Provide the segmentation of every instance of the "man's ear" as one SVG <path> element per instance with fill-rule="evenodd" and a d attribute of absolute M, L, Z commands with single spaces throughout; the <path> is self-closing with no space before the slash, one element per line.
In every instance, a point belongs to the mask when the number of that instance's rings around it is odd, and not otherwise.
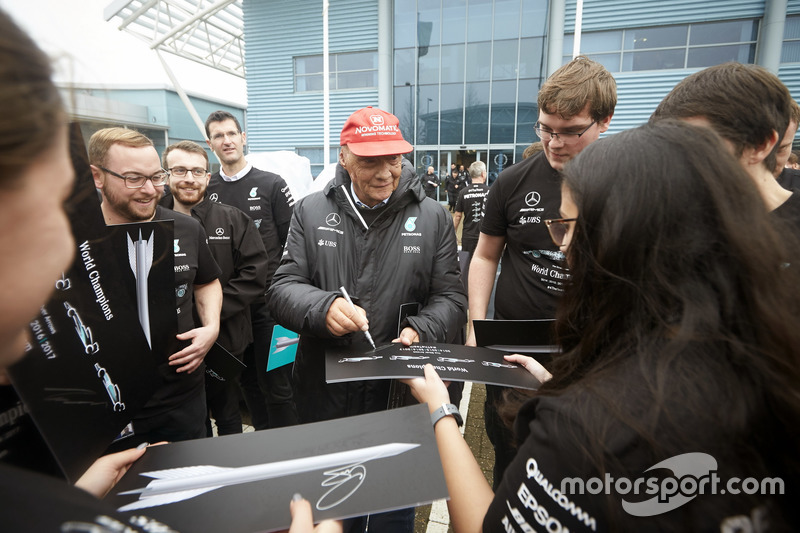
<path fill-rule="evenodd" d="M 94 183 L 96 189 L 102 189 L 104 184 L 104 175 L 102 171 L 98 167 L 94 165 L 90 165 L 91 170 Z"/>
<path fill-rule="evenodd" d="M 343 146 L 343 148 L 342 146 L 338 155 L 338 159 L 339 163 L 342 167 L 346 169 L 346 160 L 344 152 L 345 152 L 347 146 Z"/>
<path fill-rule="evenodd" d="M 759 163 L 765 159 L 773 150 L 777 144 L 779 139 L 779 136 L 776 130 L 772 130 L 770 136 L 763 141 L 753 149 L 750 155 L 752 159 L 751 164 Z"/>
<path fill-rule="evenodd" d="M 612 114 L 597 122 L 600 133 L 603 133 L 607 131 L 610 125 L 610 122 L 613 116 L 613 112 Z"/>

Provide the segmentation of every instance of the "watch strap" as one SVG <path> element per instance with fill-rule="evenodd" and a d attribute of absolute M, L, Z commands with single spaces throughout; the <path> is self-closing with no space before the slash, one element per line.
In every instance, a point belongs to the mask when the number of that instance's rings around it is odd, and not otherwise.
<path fill-rule="evenodd" d="M 444 403 L 431 414 L 431 421 L 433 426 L 435 427 L 439 420 L 447 416 L 453 416 L 458 426 L 463 425 L 463 419 L 457 407 L 453 404 Z"/>

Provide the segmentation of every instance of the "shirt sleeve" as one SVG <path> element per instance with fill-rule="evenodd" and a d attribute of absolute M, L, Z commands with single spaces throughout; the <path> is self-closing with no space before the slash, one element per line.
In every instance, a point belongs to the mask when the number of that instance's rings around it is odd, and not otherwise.
<path fill-rule="evenodd" d="M 495 236 L 506 236 L 507 232 L 507 223 L 505 211 L 506 200 L 504 175 L 502 173 L 495 182 L 489 189 L 485 203 L 485 211 L 481 223 L 480 232 L 488 235 Z"/>
<path fill-rule="evenodd" d="M 272 212 L 281 246 L 285 246 L 292 216 L 295 201 L 285 180 L 278 175 L 276 182 L 275 189 L 271 195 L 272 207 Z"/>

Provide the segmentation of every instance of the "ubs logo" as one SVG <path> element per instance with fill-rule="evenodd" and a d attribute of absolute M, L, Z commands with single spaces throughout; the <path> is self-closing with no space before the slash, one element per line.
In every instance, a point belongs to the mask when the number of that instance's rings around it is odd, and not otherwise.
<path fill-rule="evenodd" d="M 255 188 L 252 188 L 249 194 L 250 197 L 253 198 L 257 197 L 257 187 L 253 187 Z"/>
<path fill-rule="evenodd" d="M 541 199 L 539 192 L 532 191 L 526 194 L 525 202 L 527 206 L 532 207 L 537 206 Z"/>
<path fill-rule="evenodd" d="M 218 202 L 218 193 L 212 193 L 208 196 L 211 201 Z"/>
<path fill-rule="evenodd" d="M 336 213 L 329 213 L 326 218 L 326 222 L 329 226 L 333 227 L 337 226 L 341 223 L 341 219 L 339 215 Z"/>
<path fill-rule="evenodd" d="M 224 228 L 218 227 L 220 228 L 216 228 L 215 232 L 217 236 L 223 236 L 225 232 L 224 233 Z"/>

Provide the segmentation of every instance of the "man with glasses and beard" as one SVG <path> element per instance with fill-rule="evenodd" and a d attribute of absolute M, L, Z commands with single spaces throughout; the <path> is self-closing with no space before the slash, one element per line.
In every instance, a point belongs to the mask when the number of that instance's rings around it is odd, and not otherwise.
<path fill-rule="evenodd" d="M 191 141 L 181 141 L 166 148 L 162 156 L 164 167 L 168 170 L 170 193 L 161 200 L 160 205 L 192 217 L 200 222 L 205 230 L 211 251 L 222 272 L 220 278 L 223 296 L 218 343 L 241 361 L 245 348 L 253 341 L 250 307 L 266 290 L 266 275 L 268 256 L 254 223 L 247 215 L 237 208 L 207 200 L 207 189 L 210 177 L 208 155 L 203 147 Z M 215 421 L 219 436 L 243 432 L 237 385 L 232 379 L 225 380 L 216 373 L 207 372 L 205 380 L 208 407 Z M 210 421 L 207 425 L 207 435 L 212 437 Z"/>
<path fill-rule="evenodd" d="M 173 354 L 164 357 L 158 368 L 162 383 L 150 399 L 132 421 L 134 434 L 113 444 L 108 451 L 130 448 L 146 442 L 179 441 L 205 437 L 206 406 L 204 384 L 204 358 L 219 334 L 222 293 L 219 277 L 220 271 L 210 252 L 202 226 L 191 218 L 158 205 L 168 176 L 150 139 L 136 131 L 120 128 L 105 128 L 93 134 L 89 142 L 89 160 L 95 185 L 102 195 L 102 212 L 107 225 L 144 222 L 156 220 L 174 220 L 176 303 L 178 326 L 177 340 L 186 346 Z M 200 324 L 195 323 L 194 314 L 199 317 Z"/>
<path fill-rule="evenodd" d="M 563 291 L 563 283 L 568 275 L 563 255 L 550 239 L 544 220 L 558 218 L 561 199 L 561 171 L 565 164 L 608 129 L 616 105 L 616 84 L 611 74 L 601 65 L 583 56 L 579 56 L 555 72 L 543 85 L 538 95 L 539 114 L 535 129 L 543 144 L 542 151 L 510 167 L 500 175 L 489 190 L 478 242 L 470 264 L 468 297 L 470 320 L 485 319 L 499 262 L 502 255 L 502 269 L 497 281 L 494 318 L 510 320 L 554 318 L 556 304 Z M 494 486 L 498 483 L 514 455 L 512 435 L 499 418 L 495 406 L 504 389 L 497 386 L 487 386 L 485 417 L 487 433 L 495 449 Z M 475 330 L 471 327 L 466 345 L 475 345 Z"/>

